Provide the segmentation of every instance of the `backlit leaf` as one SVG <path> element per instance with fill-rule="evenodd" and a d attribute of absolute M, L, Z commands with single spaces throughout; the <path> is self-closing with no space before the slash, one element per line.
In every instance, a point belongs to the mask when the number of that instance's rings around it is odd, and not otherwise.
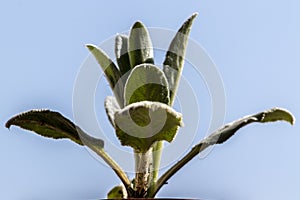
<path fill-rule="evenodd" d="M 293 115 L 288 111 L 284 109 L 280 108 L 274 108 L 269 110 L 252 115 L 244 117 L 240 119 L 225 125 L 225 126 L 219 129 L 213 133 L 205 139 L 202 142 L 210 145 L 223 143 L 224 142 L 234 135 L 236 131 L 245 126 L 251 123 L 256 122 L 265 123 L 267 122 L 284 121 L 288 122 L 293 125 L 295 120 Z"/>
<path fill-rule="evenodd" d="M 138 21 L 133 26 L 130 31 L 129 40 L 129 56 L 130 60 L 131 68 L 133 68 L 137 65 L 145 63 L 154 63 L 152 43 L 147 29 L 142 23 Z"/>
<path fill-rule="evenodd" d="M 115 53 L 117 61 L 120 71 L 122 75 L 126 74 L 131 68 L 129 57 L 128 48 L 128 37 L 124 35 L 117 35 L 115 39 Z"/>
<path fill-rule="evenodd" d="M 184 59 L 187 46 L 189 33 L 192 25 L 193 21 L 197 15 L 198 14 L 194 14 L 189 18 L 187 19 L 178 31 L 172 41 L 166 54 L 166 56 L 163 65 L 163 70 L 165 74 L 169 84 L 170 94 L 170 105 L 172 105 L 174 100 L 181 76 L 184 63 Z"/>
<path fill-rule="evenodd" d="M 114 120 L 114 115 L 116 111 L 120 110 L 120 108 L 114 96 L 107 96 L 105 100 L 105 109 L 110 122 L 111 122 L 112 126 L 115 127 Z"/>
<path fill-rule="evenodd" d="M 6 127 L 9 128 L 13 125 L 18 126 L 24 129 L 32 131 L 42 136 L 55 139 L 60 139 L 67 138 L 80 145 L 84 145 L 85 141 L 86 142 L 90 143 L 99 147 L 105 146 L 103 140 L 94 138 L 88 135 L 78 127 L 72 122 L 59 113 L 48 110 L 33 110 L 26 112 L 22 113 L 12 118 L 6 123 Z"/>
<path fill-rule="evenodd" d="M 129 104 L 141 101 L 154 101 L 163 103 L 168 104 L 169 102 L 169 95 L 168 84 L 165 76 L 163 72 L 159 68 L 154 65 L 150 64 L 142 64 L 135 67 L 131 72 L 129 76 L 125 85 L 124 98 L 125 106 Z"/>
<path fill-rule="evenodd" d="M 179 127 L 183 125 L 182 119 L 182 115 L 174 110 L 174 109 L 163 103 L 146 101 L 141 101 L 143 102 L 134 103 L 127 106 L 123 109 L 115 113 L 115 117 L 116 133 L 122 145 L 130 146 L 134 148 L 137 152 L 146 152 L 151 146 L 154 142 L 164 140 L 170 142 L 174 139 Z"/>
<path fill-rule="evenodd" d="M 120 105 L 123 105 L 123 84 L 119 82 L 117 81 L 119 81 L 121 77 L 121 73 L 113 62 L 107 55 L 106 53 L 96 46 L 94 45 L 88 44 L 86 45 L 89 50 L 94 56 L 98 63 L 100 65 L 106 76 L 107 80 L 109 83 L 115 95 L 117 100 Z"/>

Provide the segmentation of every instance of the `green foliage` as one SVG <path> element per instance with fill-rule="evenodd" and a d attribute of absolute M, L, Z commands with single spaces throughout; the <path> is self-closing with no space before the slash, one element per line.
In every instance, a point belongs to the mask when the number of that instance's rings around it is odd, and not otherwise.
<path fill-rule="evenodd" d="M 115 64 L 113 62 L 107 55 L 107 54 L 97 47 L 97 46 L 89 44 L 87 45 L 86 45 L 89 50 L 94 56 L 104 72 L 109 83 L 120 105 L 124 104 L 123 103 L 122 95 L 121 95 L 123 92 L 123 84 L 119 82 L 121 77 L 121 74 L 119 70 Z"/>
<path fill-rule="evenodd" d="M 280 121 L 278 120 L 289 122 L 292 126 L 295 122 L 295 119 L 293 115 L 288 110 L 281 108 L 273 108 L 273 109 L 263 112 L 259 114 L 258 114 L 257 118 L 261 117 L 260 121 L 263 122 L 271 122 Z"/>
<path fill-rule="evenodd" d="M 116 186 L 109 191 L 107 195 L 107 198 L 110 199 L 121 199 L 126 197 L 125 192 L 126 194 L 126 189 L 124 192 L 124 186 L 120 185 L 118 186 Z"/>
<path fill-rule="evenodd" d="M 55 139 L 68 139 L 80 145 L 86 145 L 100 156 L 112 169 L 121 180 L 123 185 L 114 187 L 108 194 L 108 198 L 128 198 L 146 197 L 153 198 L 162 186 L 179 170 L 198 154 L 211 145 L 223 143 L 233 136 L 239 129 L 253 122 L 265 123 L 282 120 L 294 124 L 294 116 L 287 110 L 280 108 L 275 108 L 239 119 L 224 126 L 205 138 L 196 145 L 180 160 L 169 169 L 157 180 L 162 145 L 162 141 L 172 142 L 183 123 L 181 113 L 176 112 L 172 107 L 184 65 L 184 59 L 188 41 L 188 37 L 193 21 L 198 14 L 194 14 L 185 21 L 172 40 L 163 63 L 163 70 L 159 69 L 154 63 L 152 42 L 147 29 L 141 22 L 137 22 L 132 26 L 129 36 L 123 35 L 117 35 L 115 39 L 115 48 L 116 64 L 108 57 L 104 51 L 94 45 L 87 45 L 87 47 L 103 70 L 113 92 L 115 96 L 108 96 L 105 100 L 105 108 L 108 118 L 115 130 L 116 134 L 122 145 L 132 147 L 135 153 L 136 165 L 143 169 L 137 172 L 134 184 L 120 167 L 104 150 L 104 144 L 103 140 L 91 137 L 71 121 L 59 113 L 47 110 L 34 110 L 20 114 L 12 118 L 5 124 L 8 129 L 13 125 L 32 131 L 42 136 Z M 153 171 L 146 171 L 153 167 Z"/>
<path fill-rule="evenodd" d="M 295 120 L 294 119 L 293 115 L 288 111 L 284 109 L 280 108 L 275 108 L 268 110 L 258 113 L 254 115 L 247 116 L 228 124 L 227 124 L 223 127 L 219 129 L 204 140 L 201 142 L 210 145 L 216 144 L 220 144 L 224 142 L 234 135 L 236 131 L 245 126 L 251 123 L 256 122 L 264 123 L 268 122 L 283 121 L 290 122 L 288 123 L 293 124 Z"/>
<path fill-rule="evenodd" d="M 211 145 L 220 144 L 228 140 L 232 136 L 241 128 L 251 123 L 256 122 L 262 123 L 280 121 L 285 121 L 291 124 L 294 124 L 295 120 L 293 115 L 288 111 L 284 109 L 280 108 L 275 108 L 268 110 L 255 114 L 244 117 L 240 119 L 227 124 L 222 127 L 211 134 L 196 145 L 180 160 L 161 176 L 158 181 L 157 184 L 153 185 L 149 188 L 149 192 L 147 197 L 151 197 L 155 196 L 160 189 L 171 177 L 191 160 L 201 152 Z"/>
<path fill-rule="evenodd" d="M 150 64 L 140 64 L 133 69 L 130 74 L 125 85 L 124 97 L 125 105 L 128 105 L 136 102 L 145 101 L 150 101 L 159 102 L 167 104 L 169 103 L 169 93 L 168 84 L 165 76 L 162 70 L 160 70 L 157 66 Z"/>
<path fill-rule="evenodd" d="M 152 44 L 148 31 L 144 25 L 140 22 L 139 21 L 135 23 L 131 29 L 129 37 L 129 56 L 131 67 L 132 68 L 140 64 L 146 63 L 150 63 L 152 64 L 154 63 L 153 52 Z"/>
<path fill-rule="evenodd" d="M 128 48 L 128 37 L 125 35 L 117 35 L 115 39 L 115 54 L 116 58 L 121 74 L 124 75 L 128 72 L 131 68 L 129 57 Z"/>
<path fill-rule="evenodd" d="M 174 100 L 179 83 L 180 78 L 182 73 L 184 63 L 184 59 L 187 46 L 189 33 L 194 19 L 196 18 L 197 14 L 193 14 L 190 18 L 188 18 L 178 31 L 171 43 L 167 52 L 165 59 L 163 63 L 163 70 L 167 78 L 169 84 L 170 94 L 170 105 L 172 105 Z"/>
<path fill-rule="evenodd" d="M 112 126 L 115 127 L 114 119 L 115 119 L 114 115 L 119 109 L 120 111 L 120 108 L 117 101 L 116 102 L 116 98 L 113 96 L 107 96 L 105 100 L 105 106 L 104 104 L 106 112 L 106 113 L 110 122 L 111 122 Z"/>
<path fill-rule="evenodd" d="M 51 138 L 56 139 L 60 139 L 67 138 L 80 145 L 84 145 L 82 141 L 90 142 L 102 148 L 103 148 L 104 144 L 103 140 L 97 139 L 90 136 L 85 133 L 78 127 L 72 122 L 60 114 L 60 113 L 47 110 L 32 110 L 18 115 L 12 118 L 6 123 L 6 127 L 9 128 L 13 125 L 18 126 L 24 129 L 28 130 L 33 131 L 42 136 Z M 81 134 L 77 134 L 79 129 Z"/>
<path fill-rule="evenodd" d="M 182 127 L 182 118 L 181 114 L 177 112 L 173 109 L 165 104 L 157 102 L 147 101 L 141 101 L 143 102 L 134 103 L 115 113 L 115 117 L 116 131 L 118 137 L 122 145 L 130 146 L 134 148 L 137 152 L 146 152 L 150 148 L 153 143 L 157 141 L 164 140 L 171 142 L 174 138 L 180 125 Z"/>

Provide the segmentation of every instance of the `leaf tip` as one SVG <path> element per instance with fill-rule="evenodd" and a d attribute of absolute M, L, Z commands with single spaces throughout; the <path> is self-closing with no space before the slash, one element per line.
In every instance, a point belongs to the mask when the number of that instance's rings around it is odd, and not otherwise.
<path fill-rule="evenodd" d="M 13 122 L 16 117 L 17 116 L 15 116 L 11 118 L 5 123 L 5 127 L 8 129 L 10 129 L 10 128 L 13 124 Z"/>
<path fill-rule="evenodd" d="M 191 16 L 190 18 L 194 19 L 194 18 L 198 16 L 200 14 L 198 12 L 194 12 Z"/>
<path fill-rule="evenodd" d="M 91 51 L 96 48 L 96 46 L 92 44 L 85 44 L 86 47 Z"/>
<path fill-rule="evenodd" d="M 139 28 L 144 28 L 145 27 L 143 23 L 140 21 L 136 21 L 133 26 L 132 29 Z"/>
<path fill-rule="evenodd" d="M 5 127 L 8 129 L 10 129 L 11 124 L 9 119 L 5 124 Z"/>
<path fill-rule="evenodd" d="M 186 21 L 185 24 L 188 25 L 189 30 L 194 20 L 198 15 L 198 13 L 197 12 L 193 13 Z"/>
<path fill-rule="evenodd" d="M 286 111 L 287 117 L 285 120 L 286 121 L 292 125 L 294 125 L 296 121 L 295 116 L 290 112 L 288 110 L 282 109 L 285 113 Z"/>
<path fill-rule="evenodd" d="M 294 125 L 296 120 L 294 116 L 291 112 L 286 109 L 277 107 L 274 108 L 264 113 L 264 115 L 262 121 L 265 122 L 269 122 L 281 120 L 281 121 L 285 121 L 291 124 L 292 125 Z"/>
<path fill-rule="evenodd" d="M 24 116 L 26 116 L 28 114 L 35 112 L 49 112 L 49 109 L 34 109 L 32 110 L 26 111 L 16 115 L 12 117 L 5 123 L 5 127 L 9 129 L 10 129 L 11 126 L 16 125 L 18 124 L 16 122 L 21 118 Z"/>

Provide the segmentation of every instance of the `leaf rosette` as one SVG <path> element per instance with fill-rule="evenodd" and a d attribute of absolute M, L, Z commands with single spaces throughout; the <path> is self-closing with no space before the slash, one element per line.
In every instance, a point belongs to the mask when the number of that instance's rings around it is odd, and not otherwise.
<path fill-rule="evenodd" d="M 103 159 L 115 172 L 121 180 L 123 185 L 114 187 L 108 194 L 108 198 L 138 197 L 142 198 L 146 197 L 153 198 L 159 190 L 173 175 L 198 154 L 211 145 L 220 144 L 228 140 L 242 127 L 255 122 L 262 123 L 280 121 L 284 121 L 294 124 L 296 118 L 288 111 L 281 108 L 275 108 L 241 118 L 223 126 L 202 140 L 196 145 L 181 159 L 169 169 L 158 179 L 158 173 L 162 146 L 162 141 L 172 142 L 183 123 L 181 113 L 175 111 L 172 107 L 176 94 L 184 64 L 184 59 L 188 41 L 188 37 L 193 21 L 198 14 L 194 14 L 185 21 L 172 40 L 164 60 L 162 70 L 154 64 L 153 49 L 151 39 L 147 29 L 140 21 L 134 23 L 128 36 L 124 35 L 117 35 L 115 39 L 115 49 L 116 63 L 101 49 L 95 45 L 90 44 L 86 45 L 100 66 L 113 92 L 113 96 L 106 97 L 104 106 L 109 120 L 112 125 L 119 140 L 122 145 L 132 147 L 134 150 L 136 173 L 135 177 L 131 182 L 126 173 L 120 167 L 104 150 L 104 141 L 87 134 L 79 127 L 60 113 L 48 110 L 32 110 L 15 116 L 6 122 L 7 129 L 14 125 L 34 132 L 41 136 L 56 139 L 68 139 L 81 146 L 86 145 Z"/>

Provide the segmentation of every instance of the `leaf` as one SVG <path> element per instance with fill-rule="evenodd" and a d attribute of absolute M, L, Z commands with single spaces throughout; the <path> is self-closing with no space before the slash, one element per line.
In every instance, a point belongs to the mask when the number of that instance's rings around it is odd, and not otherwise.
<path fill-rule="evenodd" d="M 126 190 L 123 185 L 118 185 L 120 186 L 115 186 L 115 187 L 111 189 L 107 195 L 107 199 L 122 199 L 127 197 L 127 193 Z"/>
<path fill-rule="evenodd" d="M 134 103 L 127 106 L 121 110 L 115 113 L 115 117 L 116 133 L 122 145 L 129 146 L 133 147 L 136 151 L 141 152 L 146 152 L 151 146 L 154 142 L 164 140 L 170 142 L 174 139 L 179 127 L 183 125 L 182 119 L 182 115 L 169 106 L 165 104 L 159 102 L 141 101 L 143 102 Z"/>
<path fill-rule="evenodd" d="M 165 172 L 158 180 L 156 185 L 150 187 L 148 191 L 150 191 L 147 197 L 154 197 L 163 185 L 176 173 L 191 160 L 201 152 L 208 147 L 215 144 L 220 144 L 224 142 L 230 138 L 237 130 L 248 124 L 255 122 L 262 122 L 260 123 L 271 122 L 281 120 L 289 122 L 290 124 L 294 124 L 295 120 L 293 115 L 288 111 L 284 109 L 280 108 L 274 108 L 272 109 L 249 116 L 244 117 L 240 119 L 225 125 L 225 126 L 217 130 L 192 148 L 186 155 Z"/>
<path fill-rule="evenodd" d="M 55 139 L 60 139 L 67 138 L 80 145 L 85 145 L 83 144 L 87 142 L 100 147 L 103 148 L 104 144 L 103 140 L 94 138 L 88 135 L 78 127 L 72 122 L 59 113 L 48 110 L 33 110 L 26 112 L 22 113 L 12 118 L 7 122 L 5 126 L 9 128 L 13 125 L 18 126 L 24 129 L 32 131 L 42 136 Z M 78 131 L 80 132 L 78 135 Z"/>
<path fill-rule="evenodd" d="M 105 52 L 104 52 L 96 46 L 94 45 L 88 44 L 86 45 L 89 50 L 94 56 L 98 63 L 100 65 L 106 76 L 107 80 L 109 83 L 115 95 L 117 100 L 120 105 L 123 105 L 123 99 L 122 101 L 123 93 L 123 84 L 119 82 L 118 82 L 121 76 L 121 73 L 111 59 L 107 56 Z"/>
<path fill-rule="evenodd" d="M 163 72 L 159 68 L 154 65 L 150 64 L 142 64 L 135 67 L 131 72 L 125 84 L 124 98 L 125 106 L 129 104 L 141 101 L 155 101 L 167 104 L 169 103 L 169 93 L 168 84 L 165 76 Z"/>
<path fill-rule="evenodd" d="M 163 66 L 163 70 L 165 74 L 169 84 L 170 94 L 170 105 L 172 105 L 174 100 L 181 76 L 184 63 L 184 59 L 188 41 L 188 37 L 193 21 L 197 15 L 195 12 L 191 17 L 187 19 L 178 31 L 172 41 L 166 54 L 165 61 L 164 59 Z"/>
<path fill-rule="evenodd" d="M 288 111 L 284 109 L 280 108 L 275 108 L 268 110 L 257 114 L 244 117 L 238 120 L 225 125 L 225 126 L 219 129 L 213 133 L 201 142 L 210 145 L 216 144 L 220 144 L 224 142 L 234 135 L 236 131 L 245 126 L 251 123 L 256 122 L 264 123 L 267 122 L 273 122 L 282 120 L 288 122 L 293 125 L 295 120 L 292 114 Z"/>
<path fill-rule="evenodd" d="M 117 35 L 115 39 L 115 53 L 117 61 L 121 74 L 122 75 L 126 74 L 131 68 L 130 63 L 128 49 L 128 37 L 124 35 Z"/>
<path fill-rule="evenodd" d="M 272 122 L 276 121 L 281 120 L 288 122 L 292 125 L 295 123 L 295 119 L 293 115 L 287 110 L 282 108 L 274 108 L 264 113 L 264 115 L 261 121 L 264 122 Z"/>
<path fill-rule="evenodd" d="M 114 119 L 114 115 L 116 111 L 120 110 L 120 108 L 114 96 L 107 96 L 105 100 L 105 109 L 110 122 L 111 122 L 112 126 L 115 127 Z"/>
<path fill-rule="evenodd" d="M 149 34 L 146 28 L 142 23 L 138 21 L 133 26 L 130 31 L 129 40 L 129 56 L 131 67 L 132 68 L 133 68 L 137 65 L 145 63 L 154 63 L 153 53 L 153 49 L 151 40 L 149 36 Z"/>

